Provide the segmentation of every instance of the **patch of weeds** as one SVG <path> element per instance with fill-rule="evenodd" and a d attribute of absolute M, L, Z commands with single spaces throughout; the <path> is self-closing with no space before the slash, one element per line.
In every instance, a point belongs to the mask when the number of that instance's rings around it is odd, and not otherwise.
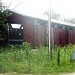
<path fill-rule="evenodd" d="M 50 62 L 48 59 L 48 47 L 43 47 L 45 46 L 41 47 L 38 47 L 34 52 L 34 49 L 31 49 L 30 44 L 29 44 L 25 42 L 20 48 L 15 47 L 17 46 L 13 46 L 2 48 L 0 48 L 0 72 L 15 72 L 19 73 L 32 74 L 36 74 L 34 75 L 38 74 L 36 75 L 41 74 L 41 75 L 45 74 L 45 75 L 49 73 L 49 74 L 53 74 L 57 73 L 55 74 L 62 73 L 71 72 L 75 71 L 75 67 L 72 66 L 75 66 L 75 63 L 72 64 L 72 62 L 70 62 L 71 57 L 70 59 L 72 53 L 75 51 L 75 45 L 71 45 L 71 44 L 64 47 L 57 47 L 57 46 L 53 49 L 51 50 L 53 50 L 52 53 L 52 59 Z"/>

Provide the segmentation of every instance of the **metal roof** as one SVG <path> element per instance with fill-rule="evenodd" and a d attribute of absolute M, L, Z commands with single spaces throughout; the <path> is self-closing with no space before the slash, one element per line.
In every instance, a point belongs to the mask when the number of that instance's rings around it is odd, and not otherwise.
<path fill-rule="evenodd" d="M 51 23 L 52 22 L 64 25 L 71 26 L 75 26 L 75 24 L 62 21 L 61 20 L 51 19 Z M 48 20 L 35 17 L 25 15 L 20 13 L 16 11 L 10 10 L 9 8 L 9 11 L 13 12 L 20 15 L 30 17 L 41 20 L 47 21 L 48 23 Z"/>
<path fill-rule="evenodd" d="M 52 22 L 65 25 L 71 26 L 75 26 L 75 24 L 66 22 L 59 20 L 51 19 L 51 23 Z"/>

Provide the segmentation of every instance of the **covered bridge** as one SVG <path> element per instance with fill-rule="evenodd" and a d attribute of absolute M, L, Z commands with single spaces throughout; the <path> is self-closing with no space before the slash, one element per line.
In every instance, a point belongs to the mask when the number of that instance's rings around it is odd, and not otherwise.
<path fill-rule="evenodd" d="M 8 39 L 10 44 L 13 43 L 13 44 L 18 43 L 26 42 L 30 43 L 32 47 L 35 47 L 41 45 L 48 46 L 48 21 L 41 19 L 36 18 L 28 16 L 26 16 L 19 14 L 15 12 L 12 12 L 12 15 L 9 17 L 8 18 L 9 29 L 7 30 L 9 31 L 8 36 L 9 34 L 9 39 Z M 75 25 L 70 23 L 62 22 L 63 21 L 53 20 L 52 18 L 51 29 L 51 45 L 54 47 L 56 45 L 60 46 L 59 45 L 63 46 L 70 43 L 73 44 L 75 44 L 75 27 L 74 27 Z M 18 28 L 13 28 L 13 24 L 14 25 L 17 24 L 21 26 L 17 29 Z"/>

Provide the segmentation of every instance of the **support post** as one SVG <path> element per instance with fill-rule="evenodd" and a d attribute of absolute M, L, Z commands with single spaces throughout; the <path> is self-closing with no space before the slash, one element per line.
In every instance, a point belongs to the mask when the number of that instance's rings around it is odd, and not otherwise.
<path fill-rule="evenodd" d="M 48 50 L 49 54 L 48 52 L 49 56 L 49 62 L 51 59 L 52 54 L 51 56 L 52 53 L 50 52 L 52 52 L 51 49 L 51 31 L 50 33 L 51 29 L 51 0 L 50 0 L 49 9 L 48 21 L 49 33 L 49 52 Z"/>

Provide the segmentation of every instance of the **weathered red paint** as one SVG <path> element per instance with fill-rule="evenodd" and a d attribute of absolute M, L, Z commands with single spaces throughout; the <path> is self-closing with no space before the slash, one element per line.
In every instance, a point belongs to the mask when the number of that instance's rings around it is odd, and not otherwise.
<path fill-rule="evenodd" d="M 26 16 L 23 16 L 13 12 L 13 14 L 8 18 L 8 22 L 11 23 L 18 23 L 22 24 L 23 28 L 23 38 L 24 42 L 26 42 L 30 43 L 32 47 L 35 47 L 40 45 L 44 45 L 48 44 L 47 37 L 48 39 L 48 34 L 47 36 L 48 32 L 47 34 L 48 28 L 46 26 L 47 21 L 35 18 Z M 54 38 L 53 36 L 54 41 L 54 45 L 56 45 L 61 46 L 59 45 L 63 46 L 70 43 L 75 44 L 75 30 L 69 30 L 71 29 L 67 30 L 58 28 L 53 28 L 53 32 Z M 40 23 L 39 25 L 35 24 L 34 21 L 34 20 L 38 20 Z M 52 28 L 51 31 L 51 45 L 53 41 L 52 40 Z M 42 25 L 41 23 L 42 21 L 43 23 Z"/>
<path fill-rule="evenodd" d="M 61 35 L 60 33 L 61 37 L 61 41 L 60 39 L 61 43 L 61 46 L 63 46 L 67 44 L 68 44 L 68 30 L 62 29 L 61 30 Z"/>
<path fill-rule="evenodd" d="M 54 28 L 54 45 L 60 46 L 61 45 L 60 42 L 60 29 L 58 28 Z"/>

